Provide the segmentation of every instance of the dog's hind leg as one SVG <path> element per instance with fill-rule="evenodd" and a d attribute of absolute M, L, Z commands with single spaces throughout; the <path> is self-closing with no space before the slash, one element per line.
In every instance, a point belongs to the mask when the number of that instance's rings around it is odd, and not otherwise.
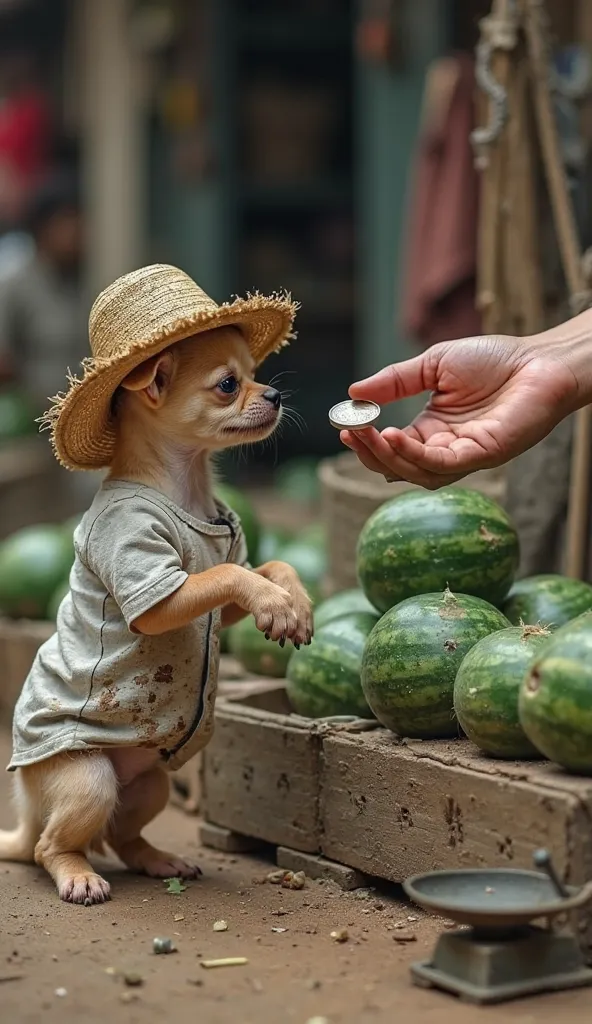
<path fill-rule="evenodd" d="M 36 767 L 38 771 L 43 767 L 42 792 L 45 825 L 35 849 L 35 861 L 46 869 L 54 880 L 60 896 L 64 901 L 87 905 L 104 902 L 109 899 L 110 885 L 93 870 L 84 854 L 105 831 L 116 807 L 118 792 L 116 773 L 109 758 L 99 751 L 70 753 L 58 755 Z"/>
<path fill-rule="evenodd" d="M 131 870 L 154 877 L 174 877 L 195 878 L 202 874 L 198 866 L 179 857 L 155 848 L 141 836 L 141 830 L 166 807 L 169 795 L 169 777 L 161 767 L 154 767 L 138 776 L 120 791 L 120 804 L 107 832 L 107 842 L 120 858 Z"/>

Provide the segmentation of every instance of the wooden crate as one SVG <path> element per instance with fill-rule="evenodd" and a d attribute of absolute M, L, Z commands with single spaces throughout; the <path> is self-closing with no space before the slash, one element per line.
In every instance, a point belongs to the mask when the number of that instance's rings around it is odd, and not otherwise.
<path fill-rule="evenodd" d="M 550 849 L 562 879 L 576 886 L 592 878 L 592 779 L 572 777 L 547 762 L 503 762 L 482 757 L 468 741 L 401 741 L 383 729 L 359 732 L 338 729 L 286 714 L 286 696 L 278 691 L 222 701 L 217 713 L 217 733 L 204 754 L 204 789 L 203 812 L 206 820 L 240 835 L 251 836 L 307 853 L 316 853 L 364 874 L 399 883 L 414 873 L 444 868 L 481 867 L 532 867 L 532 852 L 540 846 Z M 589 911 L 578 918 L 584 944 L 592 951 L 592 918 Z"/>
<path fill-rule="evenodd" d="M 264 691 L 229 700 L 219 700 L 216 710 L 216 726 L 213 738 L 203 754 L 203 810 L 207 821 L 237 833 L 273 844 L 313 853 L 320 850 L 319 796 L 320 756 L 320 737 L 308 721 L 290 715 L 284 688 L 276 683 Z"/>

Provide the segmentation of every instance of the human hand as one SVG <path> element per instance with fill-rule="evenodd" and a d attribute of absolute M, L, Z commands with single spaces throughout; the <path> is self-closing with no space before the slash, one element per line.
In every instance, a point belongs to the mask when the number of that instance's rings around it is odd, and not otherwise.
<path fill-rule="evenodd" d="M 440 343 L 413 359 L 387 367 L 368 379 L 352 385 L 349 391 L 351 399 L 372 400 L 382 405 L 428 391 L 432 393 L 423 411 L 404 429 L 389 427 L 380 432 L 374 428 L 341 432 L 341 441 L 353 451 L 367 468 L 383 475 L 390 481 L 405 480 L 432 490 L 452 483 L 475 471 L 500 466 L 534 445 L 550 432 L 577 404 L 578 381 L 563 355 L 561 346 L 511 337 L 486 336 Z"/>

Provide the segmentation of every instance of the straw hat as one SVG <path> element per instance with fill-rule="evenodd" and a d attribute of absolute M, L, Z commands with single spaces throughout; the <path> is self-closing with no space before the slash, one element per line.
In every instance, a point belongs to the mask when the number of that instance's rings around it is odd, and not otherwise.
<path fill-rule="evenodd" d="M 241 329 L 257 366 L 273 351 L 277 351 L 290 340 L 297 305 L 287 295 L 266 297 L 255 294 L 219 306 L 192 280 L 178 268 L 160 264 L 139 269 L 118 279 L 99 295 L 89 314 L 89 335 L 92 357 L 82 362 L 83 377 L 68 376 L 69 390 L 53 398 L 51 408 L 41 420 L 42 428 L 50 430 L 52 444 L 58 461 L 67 468 L 90 470 L 108 466 L 112 460 L 116 436 L 112 410 L 112 400 L 116 390 L 129 372 L 142 362 L 164 350 L 173 343 L 216 327 L 231 325 Z"/>

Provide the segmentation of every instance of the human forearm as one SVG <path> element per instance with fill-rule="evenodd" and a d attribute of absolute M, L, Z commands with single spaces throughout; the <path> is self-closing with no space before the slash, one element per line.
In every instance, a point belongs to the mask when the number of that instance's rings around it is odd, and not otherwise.
<path fill-rule="evenodd" d="M 527 344 L 533 354 L 558 359 L 571 370 L 575 383 L 574 391 L 566 398 L 571 412 L 592 403 L 592 309 L 588 309 L 577 316 L 561 324 L 528 339 Z"/>

